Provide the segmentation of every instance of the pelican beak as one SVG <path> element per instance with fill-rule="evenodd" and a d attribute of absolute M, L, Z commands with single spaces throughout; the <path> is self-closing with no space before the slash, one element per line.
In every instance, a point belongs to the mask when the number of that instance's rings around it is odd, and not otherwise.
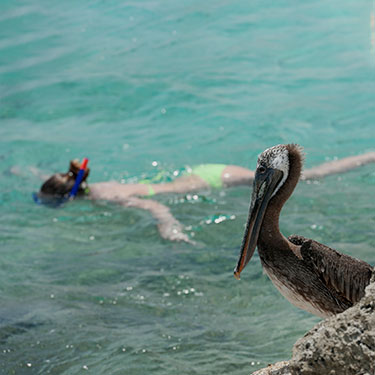
<path fill-rule="evenodd" d="M 252 257 L 256 248 L 259 234 L 267 207 L 269 202 L 272 197 L 273 193 L 281 180 L 283 176 L 283 172 L 277 169 L 269 168 L 261 172 L 257 169 L 253 185 L 253 190 L 247 223 L 241 248 L 239 259 L 236 267 L 234 271 L 234 275 L 236 279 L 240 279 L 240 274 Z"/>

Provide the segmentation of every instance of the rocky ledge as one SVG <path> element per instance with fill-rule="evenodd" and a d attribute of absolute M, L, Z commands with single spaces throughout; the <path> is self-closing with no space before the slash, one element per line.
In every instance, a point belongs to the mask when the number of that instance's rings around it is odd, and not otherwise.
<path fill-rule="evenodd" d="M 253 373 L 253 375 L 356 375 L 375 375 L 375 275 L 373 275 L 365 295 L 358 304 L 340 314 L 320 322 L 294 344 L 292 359 L 288 362 L 280 362 Z"/>

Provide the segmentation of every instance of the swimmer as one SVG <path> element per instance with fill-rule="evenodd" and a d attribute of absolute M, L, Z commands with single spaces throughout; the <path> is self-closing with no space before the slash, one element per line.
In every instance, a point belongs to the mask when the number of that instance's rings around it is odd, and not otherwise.
<path fill-rule="evenodd" d="M 183 227 L 179 221 L 172 215 L 168 207 L 156 201 L 149 199 L 141 199 L 137 197 L 130 184 L 126 190 L 122 189 L 124 185 L 114 182 L 95 183 L 88 186 L 87 181 L 90 171 L 89 167 L 84 169 L 83 175 L 79 176 L 81 167 L 78 160 L 71 160 L 68 172 L 54 174 L 43 183 L 38 194 L 33 194 L 34 200 L 38 203 L 45 203 L 48 205 L 56 206 L 66 202 L 71 199 L 73 187 L 80 176 L 81 180 L 75 193 L 75 197 L 97 200 L 104 200 L 116 203 L 125 207 L 133 207 L 146 210 L 156 219 L 158 230 L 162 238 L 172 241 L 180 241 L 192 243 L 187 234 L 183 233 Z M 146 188 L 145 185 L 140 184 L 140 188 Z"/>
<path fill-rule="evenodd" d="M 150 197 L 158 194 L 173 193 L 187 193 L 212 188 L 223 188 L 243 185 L 250 186 L 254 178 L 254 172 L 243 167 L 233 165 L 215 164 L 203 164 L 193 168 L 182 176 L 171 182 L 154 184 L 150 183 L 122 184 L 114 181 L 93 183 L 88 186 L 87 181 L 90 170 L 86 168 L 76 196 L 96 200 L 104 200 L 116 203 L 126 207 L 133 207 L 149 211 L 156 220 L 158 229 L 162 238 L 173 241 L 192 242 L 183 231 L 183 226 L 171 213 L 168 207 L 151 199 L 144 199 L 140 197 Z M 303 181 L 345 172 L 375 161 L 375 152 L 369 152 L 364 154 L 327 162 L 313 168 L 305 170 L 302 176 Z M 42 199 L 50 197 L 61 199 L 69 195 L 74 185 L 80 169 L 79 160 L 72 160 L 67 173 L 57 173 L 44 182 L 38 195 Z"/>

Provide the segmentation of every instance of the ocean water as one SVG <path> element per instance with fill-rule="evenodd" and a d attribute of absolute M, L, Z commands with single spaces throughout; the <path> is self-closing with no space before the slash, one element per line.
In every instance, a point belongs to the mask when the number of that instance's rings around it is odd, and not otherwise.
<path fill-rule="evenodd" d="M 160 238 L 150 214 L 134 209 L 124 209 L 114 205 L 77 200 L 56 210 L 35 205 L 30 196 L 41 184 L 29 169 L 34 167 L 47 174 L 66 170 L 70 159 L 90 157 L 91 182 L 114 180 L 130 182 L 202 163 L 225 163 L 255 168 L 257 154 L 274 144 L 296 142 L 305 147 L 307 166 L 375 149 L 375 22 L 373 1 L 232 1 L 117 1 L 1 0 L 0 11 L 0 374 L 109 374 L 113 375 L 246 374 L 277 360 L 289 359 L 293 343 L 320 319 L 289 305 L 263 273 L 257 254 L 237 282 L 233 277 L 249 203 L 250 187 L 240 187 L 181 195 L 166 195 L 155 198 L 170 207 L 197 245 L 171 243 Z M 375 165 L 368 165 L 353 171 L 311 183 L 301 182 L 282 212 L 281 229 L 286 234 L 298 233 L 375 264 Z"/>

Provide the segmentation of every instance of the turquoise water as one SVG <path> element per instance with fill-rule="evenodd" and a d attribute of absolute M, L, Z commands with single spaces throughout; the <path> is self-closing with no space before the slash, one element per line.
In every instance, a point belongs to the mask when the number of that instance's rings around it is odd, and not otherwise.
<path fill-rule="evenodd" d="M 240 187 L 224 191 L 200 192 L 196 200 L 189 195 L 156 197 L 158 201 L 167 204 L 196 242 L 196 246 L 166 242 L 159 237 L 154 222 L 147 212 L 78 200 L 57 210 L 34 205 L 30 195 L 41 183 L 28 169 L 33 166 L 46 173 L 66 170 L 70 158 L 90 157 L 91 181 L 133 181 L 201 163 L 228 163 L 254 168 L 257 155 L 264 149 L 277 143 L 296 142 L 306 147 L 306 166 L 375 149 L 374 64 L 375 60 L 374 5 L 373 1 L 244 1 L 110 1 L 2 0 L 0 6 L 0 335 L 0 374 L 13 374 L 247 374 L 274 361 L 289 358 L 293 343 L 319 320 L 295 308 L 280 296 L 262 271 L 257 255 L 237 282 L 231 275 L 237 259 L 248 207 L 250 188 Z M 375 169 L 373 164 L 339 176 L 333 176 L 313 184 L 301 183 L 283 211 L 280 227 L 285 234 L 298 233 L 375 264 Z"/>

